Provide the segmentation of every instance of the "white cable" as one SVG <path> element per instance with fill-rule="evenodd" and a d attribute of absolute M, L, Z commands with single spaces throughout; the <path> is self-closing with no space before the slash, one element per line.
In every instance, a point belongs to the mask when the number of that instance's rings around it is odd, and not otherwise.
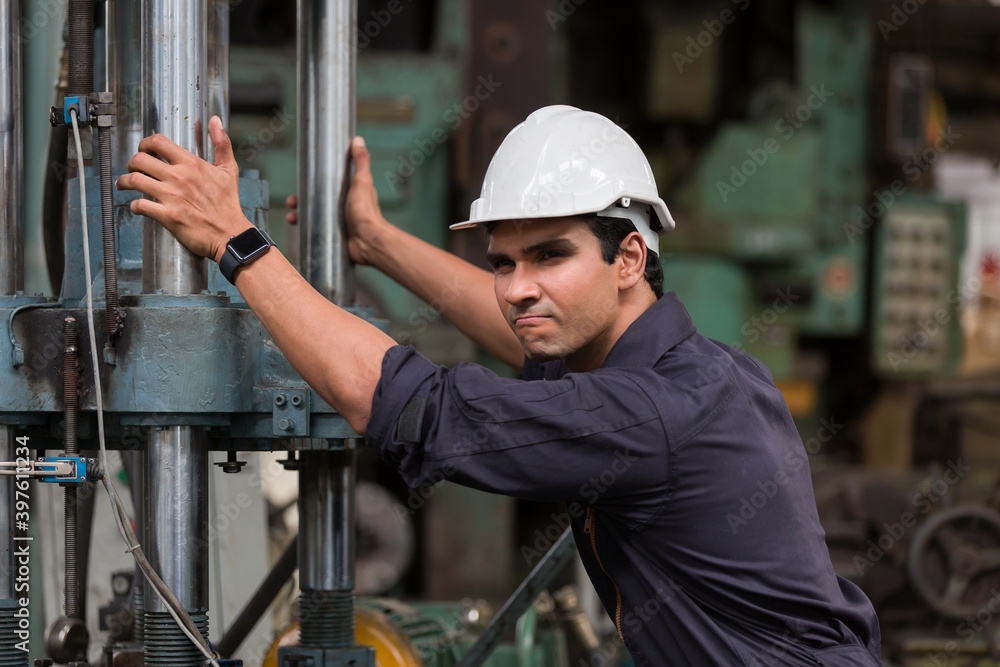
<path fill-rule="evenodd" d="M 119 531 L 123 539 L 129 546 L 128 552 L 132 554 L 148 581 L 160 595 L 162 601 L 184 634 L 205 656 L 213 667 L 220 667 L 205 638 L 198 632 L 186 610 L 178 605 L 176 609 L 170 602 L 170 598 L 176 599 L 145 558 L 140 545 L 129 522 L 125 518 L 125 509 L 108 474 L 103 413 L 103 402 L 94 322 L 89 239 L 86 211 L 86 191 L 84 171 L 83 153 L 76 110 L 71 110 L 71 116 L 78 162 L 78 177 L 80 188 L 87 311 L 87 316 L 95 389 L 99 445 L 99 459 L 103 484 L 110 498 L 112 511 Z"/>

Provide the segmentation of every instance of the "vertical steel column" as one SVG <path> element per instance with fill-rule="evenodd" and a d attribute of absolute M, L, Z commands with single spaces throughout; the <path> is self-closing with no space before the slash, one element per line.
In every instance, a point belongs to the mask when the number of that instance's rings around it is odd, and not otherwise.
<path fill-rule="evenodd" d="M 113 163 L 119 169 L 124 169 L 128 161 L 135 153 L 143 134 L 142 91 L 143 84 L 141 51 L 142 37 L 141 6 L 136 2 L 110 2 L 108 38 L 110 42 L 110 75 L 112 80 L 111 89 L 114 93 L 117 106 L 116 126 L 113 132 Z"/>
<path fill-rule="evenodd" d="M 0 217 L 0 295 L 11 295 L 23 288 L 23 268 L 21 191 L 23 167 L 21 105 L 22 78 L 20 0 L 0 0 Z M 0 480 L 0 666 L 27 666 L 28 654 L 15 648 L 17 621 L 14 615 L 17 609 L 14 589 L 14 518 L 13 477 L 5 476 Z M 2 425 L 0 429 L 0 460 L 13 461 L 16 443 L 14 427 Z"/>
<path fill-rule="evenodd" d="M 139 2 L 109 2 L 109 8 L 107 37 L 110 43 L 109 54 L 110 88 L 115 95 L 117 114 L 116 125 L 112 133 L 112 164 L 121 171 L 135 153 L 143 136 L 142 92 L 143 88 L 142 49 L 142 8 Z M 144 514 L 142 484 L 145 462 L 145 455 L 142 449 L 122 453 L 135 512 L 136 534 L 144 537 Z M 137 566 L 134 584 L 135 592 L 133 610 L 135 617 L 135 635 L 138 642 L 143 643 L 143 625 L 145 580 Z"/>
<path fill-rule="evenodd" d="M 347 450 L 328 452 L 303 452 L 300 457 L 299 490 L 299 552 L 301 647 L 336 649 L 354 646 L 355 524 L 355 451 Z"/>
<path fill-rule="evenodd" d="M 143 0 L 142 9 L 143 135 L 162 133 L 182 147 L 200 156 L 205 154 L 208 89 L 207 48 L 207 23 L 209 0 Z M 147 293 L 161 290 L 166 294 L 196 294 L 207 288 L 207 268 L 205 260 L 190 253 L 163 227 L 147 219 L 143 231 L 143 291 Z"/>
<path fill-rule="evenodd" d="M 21 119 L 22 82 L 20 4 L 19 0 L 0 0 L 0 161 L 2 168 L 0 172 L 0 232 L 0 295 L 10 295 L 23 288 L 23 256 L 21 195 L 23 167 L 22 135 L 23 131 Z"/>
<path fill-rule="evenodd" d="M 204 636 L 208 636 L 208 591 L 207 494 L 208 457 L 203 431 L 190 426 L 164 426 L 151 430 L 147 448 L 144 485 L 146 502 L 145 548 L 149 559 L 168 587 L 175 593 Z M 207 28 L 209 0 L 142 0 L 141 24 L 143 136 L 159 132 L 199 156 L 205 155 L 208 90 Z M 206 261 L 185 250 L 166 230 L 151 220 L 143 221 L 143 291 L 177 295 L 199 293 L 207 287 Z M 146 587 L 144 605 L 145 664 L 149 667 L 193 667 L 203 665 L 204 657 L 182 633 L 154 591 Z"/>
<path fill-rule="evenodd" d="M 208 637 L 208 542 L 207 538 L 208 454 L 200 431 L 186 426 L 169 426 L 152 429 L 147 449 L 144 485 L 146 502 L 145 551 L 153 567 L 187 610 L 204 636 Z M 204 657 L 177 626 L 161 599 L 150 586 L 145 591 L 144 631 L 146 644 L 145 664 L 149 667 L 199 667 L 204 664 Z"/>
<path fill-rule="evenodd" d="M 353 302 L 352 274 L 343 231 L 343 203 L 350 177 L 349 145 L 356 129 L 356 54 L 354 39 L 357 21 L 356 0 L 298 0 L 298 138 L 301 271 L 313 287 L 336 304 L 346 306 Z M 334 649 L 354 646 L 354 504 L 355 488 L 354 451 L 302 453 L 300 473 L 300 523 L 299 542 L 301 646 L 311 648 Z"/>
<path fill-rule="evenodd" d="M 207 29 L 208 33 L 207 75 L 208 79 L 208 110 L 206 118 L 210 119 L 214 115 L 218 115 L 227 131 L 229 126 L 229 70 L 230 0 L 209 0 Z M 205 159 L 214 162 L 214 146 L 209 139 L 206 144 L 206 154 Z"/>
<path fill-rule="evenodd" d="M 298 131 L 300 250 L 301 272 L 311 285 L 337 305 L 349 305 L 353 299 L 352 275 L 343 233 L 342 215 L 344 199 L 349 181 L 349 143 L 356 130 L 356 53 L 354 39 L 356 23 L 356 0 L 298 0 Z"/>

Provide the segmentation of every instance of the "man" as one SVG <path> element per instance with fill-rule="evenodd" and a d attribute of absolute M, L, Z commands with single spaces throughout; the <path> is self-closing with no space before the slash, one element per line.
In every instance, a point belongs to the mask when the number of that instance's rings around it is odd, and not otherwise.
<path fill-rule="evenodd" d="M 252 227 L 240 212 L 233 150 L 217 118 L 209 126 L 217 157 L 213 167 L 158 135 L 143 140 L 117 186 L 157 198 L 133 201 L 132 210 L 162 224 L 193 252 L 222 262 L 246 300 L 302 377 L 415 486 L 439 477 L 480 489 L 538 500 L 567 501 L 581 558 L 636 665 L 879 665 L 879 629 L 871 604 L 857 587 L 834 574 L 819 522 L 804 448 L 768 371 L 751 356 L 700 336 L 674 293 L 663 295 L 657 233 L 674 227 L 642 152 L 626 133 L 602 116 L 567 107 L 546 107 L 510 132 L 494 157 L 468 224 L 487 226 L 492 275 L 393 227 L 381 216 L 370 172 L 370 157 L 360 139 L 351 144 L 355 170 L 346 206 L 351 258 L 385 272 L 425 300 L 445 302 L 443 314 L 488 351 L 523 372 L 524 381 L 501 378 L 476 364 L 440 367 L 323 299 L 274 248 L 240 267 L 226 243 Z M 499 310 L 488 303 L 492 287 Z"/>

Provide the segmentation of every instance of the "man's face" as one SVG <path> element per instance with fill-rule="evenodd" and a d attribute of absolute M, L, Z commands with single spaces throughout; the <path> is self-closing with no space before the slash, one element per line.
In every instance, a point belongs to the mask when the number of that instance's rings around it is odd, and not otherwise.
<path fill-rule="evenodd" d="M 609 265 L 602 259 L 599 241 L 584 222 L 574 218 L 503 221 L 492 230 L 487 258 L 495 274 L 495 292 L 499 306 L 529 359 L 538 362 L 561 359 L 571 367 L 585 365 L 590 358 L 603 360 L 619 309 L 618 274 L 621 268 L 617 261 Z"/>

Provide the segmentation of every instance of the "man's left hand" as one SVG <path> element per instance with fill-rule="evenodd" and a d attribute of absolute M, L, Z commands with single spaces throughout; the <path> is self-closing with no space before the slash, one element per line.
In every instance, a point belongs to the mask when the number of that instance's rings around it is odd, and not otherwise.
<path fill-rule="evenodd" d="M 231 143 L 218 117 L 214 115 L 209 124 L 209 133 L 215 148 L 215 165 L 211 164 L 182 148 L 166 137 L 159 134 L 144 138 L 138 146 L 139 152 L 131 158 L 127 166 L 129 173 L 121 176 L 115 184 L 118 190 L 134 190 L 154 199 L 138 199 L 131 202 L 130 209 L 135 214 L 149 217 L 166 228 L 192 253 L 218 261 L 231 237 L 244 231 L 251 226 L 242 213 L 239 197 L 239 169 L 234 157 Z"/>

